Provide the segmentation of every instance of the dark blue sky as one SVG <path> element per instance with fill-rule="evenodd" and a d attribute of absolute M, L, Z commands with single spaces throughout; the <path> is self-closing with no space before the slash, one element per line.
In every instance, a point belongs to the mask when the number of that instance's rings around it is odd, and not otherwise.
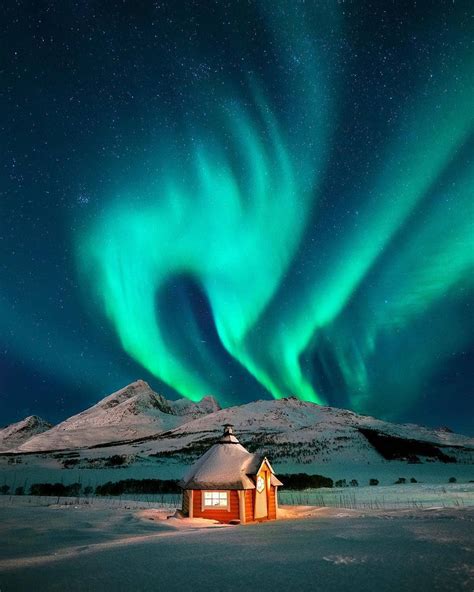
<path fill-rule="evenodd" d="M 0 183 L 0 424 L 5 424 L 33 413 L 57 422 L 139 377 L 168 397 L 214 395 L 225 405 L 274 396 L 294 395 L 397 421 L 413 421 L 473 433 L 474 402 L 473 239 L 474 138 L 472 110 L 474 21 L 471 2 L 432 2 L 95 2 L 7 2 L 1 9 L 0 97 L 2 160 Z M 153 332 L 141 317 L 153 296 Z M 179 225 L 174 226 L 171 204 L 180 211 Z M 94 244 L 94 254 L 84 255 L 84 244 Z M 231 204 L 234 189 L 240 214 Z M 139 286 L 132 297 L 127 287 Z"/>

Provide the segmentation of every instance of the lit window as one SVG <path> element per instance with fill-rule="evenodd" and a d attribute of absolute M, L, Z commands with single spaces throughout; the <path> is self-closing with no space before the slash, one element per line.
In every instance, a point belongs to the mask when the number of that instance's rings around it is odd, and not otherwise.
<path fill-rule="evenodd" d="M 215 491 L 204 491 L 204 507 L 207 508 L 227 508 L 228 504 L 228 493 L 224 491 L 225 492 Z"/>

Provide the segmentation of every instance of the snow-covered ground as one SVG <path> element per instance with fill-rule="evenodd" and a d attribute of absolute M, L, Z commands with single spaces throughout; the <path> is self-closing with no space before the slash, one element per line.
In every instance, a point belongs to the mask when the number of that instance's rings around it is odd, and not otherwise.
<path fill-rule="evenodd" d="M 467 484 L 449 484 L 445 485 L 433 484 L 407 484 L 386 486 L 368 487 L 325 488 L 296 491 L 283 490 L 279 492 L 279 500 L 281 504 L 300 505 L 354 509 L 409 509 L 416 508 L 423 509 L 469 507 L 474 507 L 474 483 Z"/>
<path fill-rule="evenodd" d="M 301 490 L 303 491 L 279 490 L 278 497 L 280 506 L 312 506 L 320 508 L 338 508 L 364 510 L 378 510 L 433 509 L 474 507 L 474 483 L 467 484 L 449 484 L 443 485 L 421 484 L 412 484 L 370 487 L 324 488 Z M 17 506 L 32 507 L 56 505 L 89 507 L 94 508 L 139 509 L 160 508 L 169 512 L 181 506 L 181 493 L 173 494 L 125 494 L 121 496 L 103 497 L 78 495 L 70 497 L 42 496 L 0 496 L 0 506 L 7 506 L 11 503 Z"/>
<path fill-rule="evenodd" d="M 160 508 L 143 508 L 140 502 L 117 506 L 110 505 L 108 500 L 94 500 L 93 505 L 82 503 L 68 505 L 51 500 L 51 506 L 35 505 L 33 499 L 3 496 L 0 500 L 0 590 L 5 591 L 93 591 L 97 590 L 132 591 L 235 591 L 254 587 L 260 591 L 280 589 L 305 592 L 322 589 L 326 592 L 391 591 L 472 591 L 474 587 L 474 509 L 465 507 L 424 510 L 415 508 L 395 511 L 307 507 L 282 507 L 282 515 L 287 518 L 273 522 L 234 527 L 165 518 L 171 511 Z"/>
<path fill-rule="evenodd" d="M 63 459 L 57 459 L 50 455 L 31 454 L 17 458 L 4 456 L 0 456 L 0 485 L 8 485 L 13 493 L 20 485 L 27 492 L 33 483 L 64 483 L 65 485 L 78 482 L 84 487 L 90 486 L 95 487 L 108 481 L 114 482 L 125 479 L 181 479 L 190 466 L 168 457 L 164 460 L 145 458 L 136 460 L 133 464 L 121 467 L 79 468 L 63 469 Z M 352 479 L 356 479 L 361 487 L 368 485 L 371 478 L 377 479 L 381 485 L 393 485 L 401 476 L 409 482 L 414 477 L 419 483 L 434 484 L 447 484 L 450 478 L 454 477 L 459 483 L 467 483 L 474 479 L 474 465 L 457 463 L 452 464 L 436 463 L 410 464 L 396 461 L 373 464 L 341 463 L 302 465 L 295 463 L 271 463 L 277 475 L 302 472 L 310 474 L 319 474 L 336 480 L 345 478 L 348 484 Z M 94 453 L 100 456 L 98 450 L 89 451 L 89 457 Z"/>

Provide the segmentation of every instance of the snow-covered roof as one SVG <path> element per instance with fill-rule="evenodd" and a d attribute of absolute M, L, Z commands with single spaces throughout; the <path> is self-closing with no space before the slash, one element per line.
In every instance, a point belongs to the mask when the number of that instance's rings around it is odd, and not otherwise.
<path fill-rule="evenodd" d="M 255 483 L 250 477 L 259 471 L 265 459 L 258 455 L 251 453 L 244 448 L 232 432 L 232 426 L 226 424 L 223 436 L 192 465 L 180 484 L 183 489 L 255 489 Z M 282 484 L 275 478 L 278 483 L 274 482 L 271 484 Z M 268 462 L 273 477 L 273 470 Z"/>

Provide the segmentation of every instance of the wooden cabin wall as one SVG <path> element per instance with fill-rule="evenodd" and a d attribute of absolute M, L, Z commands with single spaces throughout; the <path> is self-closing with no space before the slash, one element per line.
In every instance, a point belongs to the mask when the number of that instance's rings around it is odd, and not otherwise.
<path fill-rule="evenodd" d="M 272 520 L 276 519 L 276 489 L 274 486 L 270 486 L 269 490 L 268 503 L 268 520 Z"/>
<path fill-rule="evenodd" d="M 203 492 L 195 489 L 193 499 L 193 517 L 201 517 L 226 522 L 240 518 L 238 491 L 234 490 L 229 491 L 230 501 L 230 511 L 223 509 L 213 509 L 202 510 L 202 496 Z M 250 522 L 254 521 L 255 494 L 255 490 L 245 490 L 245 510 L 246 522 Z M 277 491 L 274 486 L 270 486 L 268 493 L 268 519 L 273 520 L 277 518 L 277 501 L 276 499 Z M 189 515 L 190 491 L 186 489 L 183 493 L 182 511 L 185 515 Z"/>
<path fill-rule="evenodd" d="M 250 522 L 254 520 L 254 516 L 255 494 L 255 490 L 245 490 L 245 510 L 246 522 Z"/>
<path fill-rule="evenodd" d="M 239 519 L 240 515 L 239 510 L 239 502 L 238 491 L 232 489 L 228 492 L 230 500 L 230 512 L 226 509 L 218 509 L 212 508 L 204 510 L 202 509 L 203 503 L 203 491 L 195 489 L 193 499 L 193 517 L 200 517 L 219 521 L 225 523 L 235 519 Z"/>
<path fill-rule="evenodd" d="M 255 490 L 245 490 L 245 500 L 246 522 L 250 522 L 254 520 L 255 496 Z M 276 493 L 276 489 L 274 486 L 270 486 L 268 493 L 267 505 L 268 511 L 268 519 L 273 520 L 277 518 Z M 265 520 L 264 518 L 259 520 Z"/>

